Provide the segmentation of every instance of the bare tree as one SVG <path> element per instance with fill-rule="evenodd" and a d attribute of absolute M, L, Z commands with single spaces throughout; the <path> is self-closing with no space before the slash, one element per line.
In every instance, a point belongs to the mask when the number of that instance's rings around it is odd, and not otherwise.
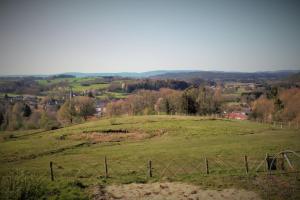
<path fill-rule="evenodd" d="M 83 117 L 84 120 L 87 120 L 87 117 L 92 115 L 96 112 L 95 107 L 95 103 L 93 99 L 89 97 L 85 96 L 79 96 L 74 99 L 75 101 L 75 108 L 79 116 Z"/>
<path fill-rule="evenodd" d="M 252 117 L 265 121 L 271 121 L 273 116 L 272 116 L 274 112 L 274 104 L 273 100 L 270 100 L 265 97 L 260 97 L 260 98 L 253 102 L 252 111 Z"/>

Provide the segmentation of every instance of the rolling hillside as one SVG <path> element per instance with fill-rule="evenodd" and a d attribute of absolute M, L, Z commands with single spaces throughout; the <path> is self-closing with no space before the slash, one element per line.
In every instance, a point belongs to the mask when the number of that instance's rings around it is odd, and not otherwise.
<path fill-rule="evenodd" d="M 142 182 L 166 180 L 188 182 L 210 188 L 243 188 L 260 191 L 250 178 L 246 184 L 239 177 L 245 177 L 243 157 L 247 155 L 249 159 L 250 171 L 255 169 L 264 158 L 266 153 L 273 154 L 285 149 L 300 150 L 300 134 L 299 129 L 274 127 L 249 121 L 237 121 L 198 117 L 176 116 L 138 116 L 136 117 L 125 117 L 99 120 L 51 131 L 25 131 L 5 132 L 1 133 L 0 151 L 1 155 L 0 160 L 1 164 L 0 171 L 1 175 L 5 175 L 12 169 L 18 169 L 39 175 L 50 181 L 49 162 L 54 162 L 54 173 L 56 181 L 60 181 L 60 184 L 67 184 L 75 180 L 87 186 L 98 183 L 102 184 Z M 209 160 L 210 170 L 210 176 L 205 175 L 205 168 L 202 163 L 205 156 Z M 148 160 L 152 160 L 153 170 L 153 178 L 149 179 L 147 166 Z M 107 159 L 109 178 L 105 179 L 104 159 L 105 155 Z M 73 190 L 85 194 L 87 190 L 70 187 L 69 192 Z M 225 162 L 221 166 L 217 165 L 218 162 Z"/>
<path fill-rule="evenodd" d="M 287 71 L 281 71 L 259 72 L 254 72 L 250 73 L 242 72 L 230 72 L 208 71 L 197 71 L 191 72 L 173 73 L 171 72 L 154 76 L 152 76 L 152 78 L 165 79 L 170 79 L 189 80 L 194 78 L 198 78 L 206 80 L 212 80 L 233 81 L 243 81 L 264 80 L 277 80 L 285 78 L 289 76 L 298 72 L 298 71 L 289 70 Z"/>

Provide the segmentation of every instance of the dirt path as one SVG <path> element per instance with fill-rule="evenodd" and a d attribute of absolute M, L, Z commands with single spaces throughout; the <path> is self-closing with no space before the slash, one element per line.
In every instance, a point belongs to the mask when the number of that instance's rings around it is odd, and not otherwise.
<path fill-rule="evenodd" d="M 116 199 L 131 200 L 139 199 L 150 200 L 186 200 L 184 199 L 193 200 L 256 200 L 262 199 L 255 193 L 250 191 L 233 189 L 215 190 L 208 190 L 202 189 L 198 186 L 182 183 L 153 183 L 149 184 L 135 184 L 119 185 L 115 185 L 109 186 L 105 188 L 100 188 L 96 189 L 95 194 L 94 200 L 112 200 Z"/>

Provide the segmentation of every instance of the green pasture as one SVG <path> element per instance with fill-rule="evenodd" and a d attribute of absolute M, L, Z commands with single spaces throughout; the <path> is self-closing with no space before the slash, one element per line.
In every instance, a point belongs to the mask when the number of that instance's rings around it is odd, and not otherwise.
<path fill-rule="evenodd" d="M 300 131 L 296 129 L 281 128 L 249 121 L 242 121 L 183 116 L 125 116 L 111 119 L 102 119 L 51 131 L 25 131 L 5 132 L 1 133 L 0 152 L 1 156 L 0 174 L 4 174 L 13 169 L 19 169 L 40 174 L 49 179 L 49 161 L 54 162 L 54 173 L 57 181 L 79 180 L 85 184 L 103 184 L 141 182 L 169 180 L 189 182 L 202 185 L 205 187 L 222 188 L 232 187 L 255 188 L 253 184 L 243 184 L 239 177 L 256 176 L 256 174 L 245 175 L 244 164 L 244 155 L 248 156 L 250 170 L 255 169 L 263 159 L 266 153 L 273 154 L 285 149 L 300 150 Z M 124 141 L 102 142 L 94 142 L 88 139 L 81 139 L 75 136 L 83 133 L 90 134 L 97 132 L 106 132 L 113 130 L 125 130 L 130 133 L 145 134 L 149 136 L 139 140 L 130 139 Z M 153 177 L 149 179 L 147 166 L 150 159 L 152 161 L 153 169 Z M 107 158 L 109 179 L 105 179 L 104 160 L 105 155 Z M 206 175 L 204 160 L 205 156 L 208 160 L 210 168 L 210 174 Z M 238 170 L 234 171 L 227 170 L 231 167 Z"/>
<path fill-rule="evenodd" d="M 110 85 L 107 83 L 103 83 L 86 85 L 82 85 L 82 83 L 86 83 L 85 82 L 94 80 L 97 78 L 56 78 L 58 79 L 46 80 L 37 80 L 37 81 L 40 85 L 44 85 L 57 83 L 65 81 L 69 83 L 73 90 L 73 91 L 77 92 L 81 92 L 86 90 L 99 89 L 105 89 Z"/>

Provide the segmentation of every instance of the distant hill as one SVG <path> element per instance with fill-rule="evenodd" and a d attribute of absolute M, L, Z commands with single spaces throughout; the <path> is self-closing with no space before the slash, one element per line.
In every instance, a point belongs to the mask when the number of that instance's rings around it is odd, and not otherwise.
<path fill-rule="evenodd" d="M 140 78 L 144 78 L 166 74 L 171 72 L 177 74 L 175 73 L 189 72 L 193 72 L 190 70 L 174 70 L 170 71 L 164 70 L 159 70 L 157 71 L 153 71 L 143 72 L 137 73 L 139 72 L 127 72 L 109 73 L 85 73 L 73 72 L 63 73 L 63 75 L 69 75 L 79 77 L 89 77 L 106 76 L 116 76 L 125 77 Z"/>
<path fill-rule="evenodd" d="M 258 80 L 277 80 L 285 78 L 290 76 L 298 72 L 300 72 L 296 70 L 289 70 L 285 71 L 281 71 L 263 72 L 243 73 L 244 72 L 233 72 L 211 71 L 200 71 L 186 72 L 176 73 L 170 72 L 162 74 L 151 76 L 151 78 L 164 79 L 172 79 L 185 80 L 189 80 L 197 78 L 208 80 L 237 81 Z"/>
<path fill-rule="evenodd" d="M 78 78 L 87 77 L 102 77 L 107 76 L 137 78 L 142 78 L 165 79 L 174 79 L 183 80 L 187 81 L 192 79 L 215 80 L 237 81 L 258 80 L 275 80 L 286 79 L 292 77 L 289 79 L 295 79 L 299 78 L 299 76 L 300 70 L 287 70 L 275 71 L 255 72 L 251 73 L 241 72 L 234 72 L 212 71 L 208 71 L 186 70 L 156 70 L 158 71 L 136 72 L 128 72 L 106 73 L 92 73 L 70 72 L 58 74 L 46 75 L 36 75 L 32 76 L 28 75 L 20 75 L 0 76 L 0 79 L 8 79 L 30 77 L 35 78 L 43 78 L 50 77 L 63 78 L 80 77 Z"/>
<path fill-rule="evenodd" d="M 293 82 L 300 82 L 300 72 L 298 72 L 298 73 L 290 75 L 291 76 L 287 77 L 287 80 Z"/>

